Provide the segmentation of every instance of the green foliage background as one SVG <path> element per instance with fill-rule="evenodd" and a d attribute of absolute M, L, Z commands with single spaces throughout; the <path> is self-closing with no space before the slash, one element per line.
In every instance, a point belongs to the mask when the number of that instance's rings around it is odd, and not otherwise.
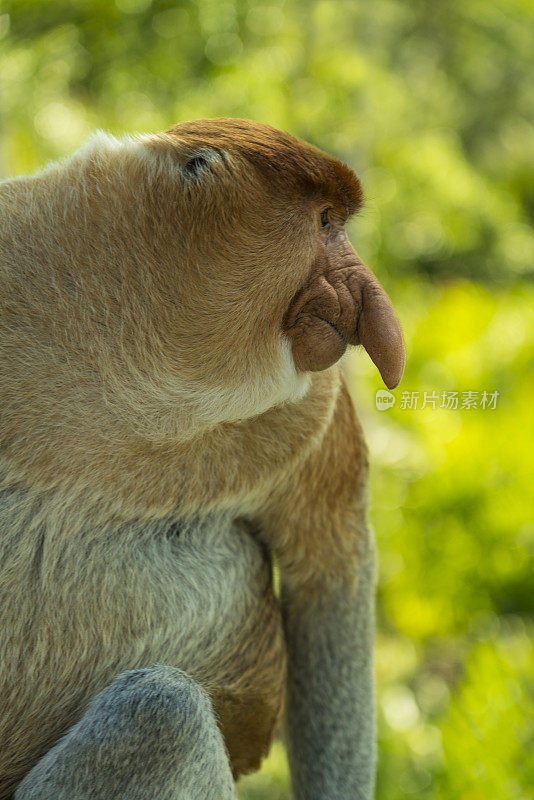
<path fill-rule="evenodd" d="M 95 127 L 117 132 L 159 130 L 183 119 L 211 116 L 248 116 L 284 128 L 345 159 L 360 175 L 368 202 L 349 230 L 356 248 L 389 290 L 404 326 L 408 345 L 408 367 L 393 410 L 378 412 L 373 398 L 381 380 L 361 352 L 347 357 L 347 375 L 366 429 L 372 457 L 371 513 L 381 556 L 378 602 L 377 669 L 380 747 L 378 800 L 410 797 L 441 800 L 526 800 L 534 797 L 534 684 L 532 552 L 534 548 L 532 465 L 534 380 L 532 366 L 534 240 L 530 226 L 534 209 L 534 98 L 532 30 L 533 0 L 374 0 L 373 4 L 354 0 L 180 0 L 0 0 L 0 170 L 4 175 L 27 172 L 76 148 Z M 278 800 L 288 797 L 287 766 L 280 741 L 259 773 L 240 782 L 242 800 Z M 496 409 L 420 409 L 424 392 L 500 392 Z M 420 392 L 418 409 L 402 408 L 402 391 Z"/>

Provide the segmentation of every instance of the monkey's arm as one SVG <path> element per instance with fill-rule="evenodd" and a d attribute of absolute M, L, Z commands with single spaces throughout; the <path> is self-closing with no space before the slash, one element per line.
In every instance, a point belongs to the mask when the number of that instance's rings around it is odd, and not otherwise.
<path fill-rule="evenodd" d="M 288 651 L 288 694 L 287 717 L 288 747 L 294 792 L 297 800 L 351 800 L 372 797 L 374 780 L 374 724 L 372 658 L 374 588 L 374 548 L 365 513 L 366 456 L 364 443 L 346 388 L 342 385 L 333 419 L 320 446 L 307 458 L 306 462 L 272 498 L 275 509 L 269 522 L 271 545 L 277 554 L 281 571 L 282 601 Z"/>

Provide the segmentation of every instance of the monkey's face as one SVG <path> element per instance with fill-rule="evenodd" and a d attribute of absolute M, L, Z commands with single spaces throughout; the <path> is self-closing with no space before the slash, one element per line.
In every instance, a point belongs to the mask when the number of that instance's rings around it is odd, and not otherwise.
<path fill-rule="evenodd" d="M 342 356 L 348 344 L 363 344 L 390 388 L 399 382 L 404 366 L 404 346 L 400 326 L 387 295 L 349 244 L 343 225 L 362 203 L 359 180 L 345 164 L 286 134 L 265 125 L 242 120 L 220 119 L 184 123 L 163 134 L 122 142 L 99 135 L 64 166 L 59 165 L 33 182 L 42 188 L 45 204 L 56 204 L 43 223 L 55 218 L 58 228 L 48 242 L 47 262 L 56 266 L 46 273 L 64 299 L 44 316 L 55 320 L 54 332 L 61 330 L 59 309 L 66 309 L 64 347 L 81 349 L 106 386 L 107 397 L 120 395 L 121 400 L 160 421 L 164 408 L 194 427 L 253 417 L 280 403 L 299 400 L 308 389 L 311 373 L 328 368 Z M 77 342 L 68 334 L 77 318 Z"/>
<path fill-rule="evenodd" d="M 374 276 L 361 261 L 345 234 L 343 213 L 326 207 L 321 213 L 322 230 L 316 256 L 305 284 L 293 298 L 284 320 L 284 330 L 292 342 L 292 350 L 297 369 L 315 371 L 327 368 L 341 357 L 349 344 L 355 345 L 362 344 L 379 370 L 386 385 L 391 389 L 399 384 L 405 364 L 404 342 L 399 322 L 388 297 Z"/>
<path fill-rule="evenodd" d="M 187 326 L 205 353 L 196 363 L 206 364 L 208 341 L 211 355 L 219 354 L 219 365 L 229 367 L 236 377 L 246 364 L 250 381 L 251 371 L 264 376 L 283 365 L 284 379 L 293 385 L 305 385 L 297 377 L 328 368 L 342 356 L 348 345 L 363 344 L 390 389 L 400 382 L 406 358 L 400 325 L 388 297 L 372 273 L 363 264 L 345 236 L 345 222 L 361 205 L 360 181 L 346 165 L 291 136 L 264 125 L 241 120 L 222 119 L 191 122 L 176 126 L 165 135 L 165 142 L 180 154 L 186 179 L 184 204 L 188 210 L 189 301 L 195 311 Z M 196 327 L 200 318 L 204 324 L 202 332 Z M 291 365 L 286 364 L 289 344 Z M 289 374 L 295 369 L 296 380 Z"/>

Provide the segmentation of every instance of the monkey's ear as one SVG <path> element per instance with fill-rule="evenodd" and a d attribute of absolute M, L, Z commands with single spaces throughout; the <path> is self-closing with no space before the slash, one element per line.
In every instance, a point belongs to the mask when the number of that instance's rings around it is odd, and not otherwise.
<path fill-rule="evenodd" d="M 223 159 L 222 153 L 216 149 L 205 149 L 191 155 L 182 167 L 183 174 L 189 178 L 198 178 L 209 171 L 215 164 L 221 162 Z"/>
<path fill-rule="evenodd" d="M 375 365 L 378 369 L 388 389 L 393 389 L 399 384 L 405 368 L 406 354 L 403 334 L 399 320 L 385 291 L 370 270 L 360 263 L 356 269 L 354 278 L 358 281 L 361 298 L 361 308 L 358 318 L 356 335 L 352 343 L 363 345 Z"/>
<path fill-rule="evenodd" d="M 207 169 L 209 169 L 210 161 L 209 155 L 205 153 L 200 153 L 188 159 L 183 168 L 183 173 L 188 177 L 198 177 L 200 173 L 201 173 Z"/>

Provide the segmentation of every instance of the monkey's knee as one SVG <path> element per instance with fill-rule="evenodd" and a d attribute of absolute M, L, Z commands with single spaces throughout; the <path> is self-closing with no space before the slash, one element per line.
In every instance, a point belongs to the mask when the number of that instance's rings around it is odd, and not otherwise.
<path fill-rule="evenodd" d="M 166 666 L 123 673 L 94 699 L 82 719 L 43 758 L 24 779 L 15 793 L 15 800 L 105 800 L 112 796 L 127 800 L 205 800 L 212 798 L 228 800 L 236 796 L 224 743 L 214 717 L 209 698 L 194 680 L 179 670 Z"/>
<path fill-rule="evenodd" d="M 169 667 L 157 667 L 123 673 L 94 699 L 82 721 L 82 728 L 97 733 L 99 741 L 112 745 L 115 751 L 129 751 L 133 748 L 138 752 L 148 750 L 152 753 L 161 752 L 162 756 L 169 749 L 175 756 L 177 751 L 182 752 L 183 748 L 191 749 L 210 725 L 212 717 L 210 701 L 200 686 L 191 677 L 179 670 Z"/>

